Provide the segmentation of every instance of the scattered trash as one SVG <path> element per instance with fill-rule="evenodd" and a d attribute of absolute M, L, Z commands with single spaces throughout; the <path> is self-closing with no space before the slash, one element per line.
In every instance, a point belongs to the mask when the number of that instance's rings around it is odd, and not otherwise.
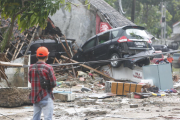
<path fill-rule="evenodd" d="M 85 87 L 81 88 L 82 93 L 83 92 L 86 91 L 91 91 L 91 89 Z"/>

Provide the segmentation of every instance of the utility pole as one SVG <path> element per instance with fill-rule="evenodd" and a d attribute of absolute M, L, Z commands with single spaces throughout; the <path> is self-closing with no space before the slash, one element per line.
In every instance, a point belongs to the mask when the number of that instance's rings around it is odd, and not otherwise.
<path fill-rule="evenodd" d="M 131 17 L 131 21 L 134 22 L 135 18 L 135 12 L 136 0 L 132 0 L 132 6 Z"/>
<path fill-rule="evenodd" d="M 162 2 L 164 1 L 162 0 L 161 5 L 161 37 L 163 40 L 166 39 L 166 2 Z"/>

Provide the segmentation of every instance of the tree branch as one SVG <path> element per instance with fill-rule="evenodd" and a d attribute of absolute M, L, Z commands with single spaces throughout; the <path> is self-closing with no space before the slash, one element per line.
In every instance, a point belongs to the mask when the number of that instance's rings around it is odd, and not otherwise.
<path fill-rule="evenodd" d="M 26 8 L 25 8 L 21 10 L 14 15 L 14 18 L 16 18 L 16 16 L 20 14 L 29 8 L 30 7 Z"/>

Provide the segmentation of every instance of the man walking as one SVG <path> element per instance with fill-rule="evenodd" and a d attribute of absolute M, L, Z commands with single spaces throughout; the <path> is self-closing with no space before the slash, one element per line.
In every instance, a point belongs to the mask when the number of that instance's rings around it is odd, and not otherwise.
<path fill-rule="evenodd" d="M 34 111 L 33 120 L 40 120 L 41 114 L 42 111 L 44 115 L 44 120 L 52 120 L 53 112 L 53 101 L 54 97 L 52 91 L 53 89 L 56 85 L 56 80 L 52 66 L 49 65 L 45 63 L 47 61 L 49 53 L 47 48 L 45 47 L 40 47 L 37 49 L 36 56 L 38 60 L 39 61 L 35 64 L 32 64 L 29 69 L 29 81 L 31 84 L 31 92 L 29 96 L 30 99 L 33 104 Z M 49 81 L 49 88 L 47 89 L 43 89 L 40 82 L 40 77 L 42 77 L 46 80 Z"/>

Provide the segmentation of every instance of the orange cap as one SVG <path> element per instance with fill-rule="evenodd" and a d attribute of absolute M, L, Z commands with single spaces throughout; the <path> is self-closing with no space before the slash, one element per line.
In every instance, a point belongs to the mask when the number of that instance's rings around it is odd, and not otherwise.
<path fill-rule="evenodd" d="M 49 52 L 47 48 L 45 47 L 40 47 L 37 49 L 36 56 L 39 57 L 44 57 L 48 56 Z"/>

